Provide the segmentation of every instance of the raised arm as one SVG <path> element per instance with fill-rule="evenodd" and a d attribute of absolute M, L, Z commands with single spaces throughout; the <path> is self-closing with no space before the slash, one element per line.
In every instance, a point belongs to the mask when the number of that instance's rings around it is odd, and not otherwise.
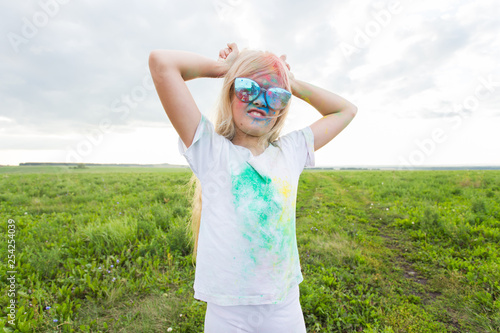
<path fill-rule="evenodd" d="M 322 114 L 322 118 L 313 123 L 310 127 L 314 135 L 314 149 L 317 150 L 325 145 L 340 133 L 350 123 L 357 113 L 357 107 L 345 99 L 333 93 L 303 81 L 292 79 L 292 93 L 296 96 L 306 101 Z"/>
<path fill-rule="evenodd" d="M 292 73 L 290 73 L 292 85 L 292 91 L 293 95 L 305 101 L 311 105 L 324 116 L 310 126 L 314 136 L 314 149 L 317 150 L 325 145 L 340 133 L 350 123 L 357 113 L 357 107 L 347 100 L 336 94 L 303 81 L 295 79 Z M 286 62 L 286 56 L 281 56 L 282 59 Z M 287 64 L 288 70 L 291 67 Z"/>
<path fill-rule="evenodd" d="M 201 77 L 223 77 L 226 73 L 230 64 L 229 57 L 225 57 L 231 53 L 236 57 L 238 52 L 236 44 L 228 44 L 228 48 L 220 52 L 218 61 L 191 52 L 171 50 L 156 50 L 151 52 L 149 58 L 149 65 L 151 74 L 158 94 L 164 109 L 173 126 L 186 146 L 189 147 L 192 142 L 201 117 L 201 114 L 194 100 L 185 83 L 185 81 Z"/>

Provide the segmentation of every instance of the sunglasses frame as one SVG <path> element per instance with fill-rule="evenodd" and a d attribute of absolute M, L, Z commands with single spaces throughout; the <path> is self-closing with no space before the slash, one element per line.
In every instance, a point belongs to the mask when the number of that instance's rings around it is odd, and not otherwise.
<path fill-rule="evenodd" d="M 250 103 L 257 99 L 263 92 L 264 94 L 264 98 L 268 107 L 271 109 L 278 111 L 285 109 L 289 102 L 291 98 L 292 94 L 288 90 L 278 87 L 271 87 L 267 89 L 262 87 L 255 81 L 251 79 L 243 77 L 236 77 L 234 83 L 234 91 L 237 98 L 241 101 L 245 103 Z M 236 87 L 236 83 L 238 79 L 243 80 L 247 80 L 253 82 L 259 89 L 258 94 L 253 98 L 247 101 L 242 99 L 238 95 Z M 271 107 L 271 103 L 269 103 L 268 98 L 268 92 L 273 93 L 279 96 L 283 94 L 288 97 L 287 101 L 282 108 L 275 109 Z M 282 101 L 281 97 L 278 99 Z"/>

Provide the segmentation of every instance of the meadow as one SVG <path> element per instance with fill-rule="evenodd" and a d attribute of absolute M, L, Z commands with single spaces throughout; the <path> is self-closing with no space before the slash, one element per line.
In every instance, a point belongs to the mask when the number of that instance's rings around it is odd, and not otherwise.
<path fill-rule="evenodd" d="M 297 237 L 304 281 L 300 285 L 300 299 L 308 332 L 500 332 L 500 171 L 327 171 L 305 170 L 300 179 L 297 206 Z M 0 172 L 0 250 L 0 328 L 5 332 L 202 332 L 206 304 L 193 298 L 194 269 L 191 256 L 192 246 L 185 230 L 190 214 L 188 181 L 191 175 L 190 169 L 167 169 L 92 167 L 85 169 L 70 169 L 66 167 L 1 167 Z M 16 300 L 15 319 L 9 324 L 10 303 Z M 14 289 L 7 278 L 12 270 L 16 271 Z"/>

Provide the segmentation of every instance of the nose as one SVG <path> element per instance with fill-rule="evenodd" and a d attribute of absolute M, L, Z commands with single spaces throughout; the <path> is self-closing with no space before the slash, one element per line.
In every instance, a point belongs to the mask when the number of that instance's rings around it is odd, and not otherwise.
<path fill-rule="evenodd" d="M 252 102 L 254 105 L 262 107 L 267 107 L 267 103 L 265 99 L 265 91 L 261 90 L 261 91 L 258 97 L 254 100 Z"/>

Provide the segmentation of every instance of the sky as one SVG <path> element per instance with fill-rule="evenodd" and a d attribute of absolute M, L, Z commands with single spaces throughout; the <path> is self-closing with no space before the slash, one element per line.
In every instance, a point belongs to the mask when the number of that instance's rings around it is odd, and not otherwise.
<path fill-rule="evenodd" d="M 195 52 L 216 60 L 220 49 L 232 41 L 242 48 L 267 50 L 279 55 L 285 54 L 295 77 L 333 92 L 349 100 L 358 107 L 358 114 L 348 127 L 328 144 L 315 152 L 316 166 L 394 166 L 405 167 L 435 166 L 500 165 L 500 25 L 498 4 L 494 0 L 352 1 L 329 0 L 289 1 L 198 0 L 194 1 L 83 1 L 68 0 L 12 1 L 0 0 L 1 35 L 0 46 L 0 166 L 31 162 L 122 163 L 153 164 L 163 163 L 187 165 L 177 146 L 178 136 L 168 120 L 153 86 L 148 67 L 148 55 L 154 49 L 175 49 Z M 200 110 L 205 115 L 211 114 L 223 79 L 201 78 L 186 82 Z M 283 134 L 308 126 L 321 117 L 318 110 L 294 96 Z"/>

